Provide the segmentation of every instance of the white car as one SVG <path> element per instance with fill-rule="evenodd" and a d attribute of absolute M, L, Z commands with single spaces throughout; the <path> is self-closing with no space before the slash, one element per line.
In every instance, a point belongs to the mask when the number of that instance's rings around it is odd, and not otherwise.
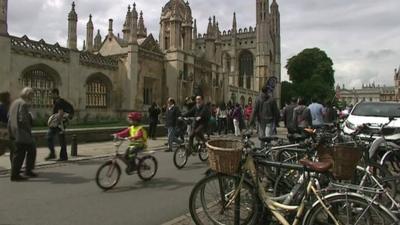
<path fill-rule="evenodd" d="M 345 122 L 343 131 L 347 134 L 350 134 L 354 132 L 357 127 L 366 123 L 372 124 L 369 126 L 374 130 L 379 130 L 382 124 L 389 122 L 389 117 L 393 117 L 396 118 L 383 129 L 383 133 L 387 140 L 400 140 L 400 103 L 386 102 L 360 102 L 354 106 L 351 112 Z"/>

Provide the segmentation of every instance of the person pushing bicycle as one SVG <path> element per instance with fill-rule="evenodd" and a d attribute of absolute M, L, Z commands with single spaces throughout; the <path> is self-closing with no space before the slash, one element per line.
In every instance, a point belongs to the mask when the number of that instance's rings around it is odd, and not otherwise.
<path fill-rule="evenodd" d="M 141 152 L 147 148 L 147 132 L 140 123 L 143 115 L 139 112 L 132 112 L 128 114 L 128 119 L 129 127 L 124 130 L 114 134 L 117 138 L 127 138 L 130 140 L 130 144 L 129 148 L 125 151 L 125 157 L 130 163 L 127 168 L 127 173 L 129 173 L 136 169 L 136 165 L 135 160 L 137 153 Z"/>
<path fill-rule="evenodd" d="M 208 123 L 211 115 L 210 109 L 204 104 L 203 97 L 201 96 L 196 96 L 196 105 L 189 111 L 182 116 L 185 117 L 195 117 L 193 128 L 189 136 L 189 142 L 188 147 L 190 151 L 192 151 L 194 138 L 197 137 L 205 143 L 207 141 L 204 136 L 204 133 L 207 129 Z"/>

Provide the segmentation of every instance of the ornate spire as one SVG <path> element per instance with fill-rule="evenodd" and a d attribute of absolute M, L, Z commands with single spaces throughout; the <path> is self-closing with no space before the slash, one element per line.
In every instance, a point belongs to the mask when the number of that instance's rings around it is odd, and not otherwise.
<path fill-rule="evenodd" d="M 74 3 L 73 1 L 72 6 L 70 13 L 68 15 L 68 37 L 67 44 L 68 48 L 73 49 L 77 49 L 77 25 L 78 17 L 75 11 L 75 1 Z"/>
<path fill-rule="evenodd" d="M 279 7 L 279 6 L 276 1 L 277 0 L 273 0 L 272 4 L 271 5 L 271 9 L 274 9 Z"/>
<path fill-rule="evenodd" d="M 213 36 L 213 29 L 214 31 L 212 23 L 212 19 L 213 18 L 209 17 L 209 21 L 207 31 L 207 37 L 210 38 Z"/>
<path fill-rule="evenodd" d="M 94 46 L 95 50 L 99 50 L 101 46 L 102 40 L 102 38 L 100 34 L 100 30 L 98 30 L 97 34 L 94 40 Z"/>
<path fill-rule="evenodd" d="M 237 23 L 236 18 L 236 14 L 234 11 L 233 16 L 233 21 L 232 30 L 233 28 L 232 32 L 237 32 Z"/>
<path fill-rule="evenodd" d="M 145 28 L 143 16 L 143 13 L 144 12 L 140 11 L 140 15 L 138 25 L 138 38 L 143 38 L 147 37 L 147 29 Z"/>
<path fill-rule="evenodd" d="M 89 20 L 87 24 L 86 37 L 86 48 L 88 51 L 92 51 L 93 49 L 93 33 L 94 27 L 92 21 L 92 16 L 90 13 L 89 18 Z"/>
<path fill-rule="evenodd" d="M 193 39 L 197 39 L 197 23 L 196 19 L 194 19 L 193 32 Z"/>
<path fill-rule="evenodd" d="M 71 11 L 70 11 L 68 16 L 68 20 L 76 21 L 78 20 L 77 15 L 75 11 L 75 2 L 72 2 L 72 6 Z"/>
<path fill-rule="evenodd" d="M 108 35 L 109 37 L 113 36 L 113 19 L 110 18 L 109 21 Z"/>
<path fill-rule="evenodd" d="M 132 44 L 137 44 L 137 36 L 138 14 L 136 8 L 136 4 L 134 3 L 133 2 L 132 17 L 130 29 L 130 34 L 129 43 Z"/>

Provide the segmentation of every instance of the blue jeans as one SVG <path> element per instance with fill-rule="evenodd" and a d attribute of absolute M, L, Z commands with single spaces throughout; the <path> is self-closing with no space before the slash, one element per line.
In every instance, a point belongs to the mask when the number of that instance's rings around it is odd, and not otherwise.
<path fill-rule="evenodd" d="M 168 143 L 169 149 L 173 149 L 172 148 L 174 142 L 178 144 L 180 144 L 183 142 L 177 138 L 176 133 L 176 128 L 174 127 L 169 127 L 167 128 L 168 130 Z"/>
<path fill-rule="evenodd" d="M 50 151 L 50 155 L 55 156 L 55 149 L 54 140 L 57 134 L 59 141 L 59 143 L 61 147 L 60 154 L 60 159 L 68 159 L 68 157 L 66 143 L 65 131 L 60 133 L 60 128 L 49 128 L 47 135 L 47 137 L 48 147 Z"/>

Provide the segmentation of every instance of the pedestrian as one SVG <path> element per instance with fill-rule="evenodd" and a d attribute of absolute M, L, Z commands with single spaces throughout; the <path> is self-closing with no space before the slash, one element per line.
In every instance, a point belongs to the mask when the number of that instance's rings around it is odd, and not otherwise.
<path fill-rule="evenodd" d="M 204 101 L 202 96 L 196 96 L 195 100 L 196 104 L 191 110 L 184 114 L 184 117 L 195 117 L 194 123 L 193 127 L 189 136 L 189 141 L 188 146 L 190 150 L 193 150 L 193 142 L 195 137 L 196 137 L 205 143 L 207 141 L 204 136 L 204 132 L 206 132 L 207 128 L 211 115 L 210 109 L 204 104 Z"/>
<path fill-rule="evenodd" d="M 9 112 L 9 117 L 8 126 L 10 137 L 15 143 L 16 149 L 13 154 L 12 164 L 11 171 L 11 181 L 22 181 L 27 179 L 27 177 L 37 177 L 37 174 L 33 172 L 35 166 L 36 154 L 36 145 L 34 139 L 32 135 L 32 116 L 30 112 L 30 106 L 34 96 L 34 92 L 32 88 L 27 87 L 22 90 L 19 98 L 12 103 Z M 26 157 L 25 173 L 26 178 L 20 175 L 20 171 Z"/>
<path fill-rule="evenodd" d="M 234 130 L 233 119 L 231 115 L 232 115 L 234 108 L 234 106 L 232 102 L 230 100 L 227 105 L 227 124 L 228 130 L 232 132 L 234 135 L 235 131 Z"/>
<path fill-rule="evenodd" d="M 329 124 L 336 123 L 337 117 L 337 112 L 334 108 L 331 102 L 327 102 L 325 107 L 324 110 L 324 122 Z"/>
<path fill-rule="evenodd" d="M 177 120 L 180 116 L 181 114 L 179 108 L 175 105 L 176 103 L 174 99 L 173 98 L 169 98 L 167 102 L 166 116 L 165 120 L 165 125 L 167 129 L 168 133 L 168 148 L 165 152 L 172 152 L 173 143 L 181 144 L 183 142 L 177 138 L 176 133 Z"/>
<path fill-rule="evenodd" d="M 250 126 L 249 127 L 251 117 L 253 110 L 252 102 L 250 100 L 248 104 L 245 108 L 244 111 L 244 113 L 245 125 L 248 130 Z"/>
<path fill-rule="evenodd" d="M 294 108 L 293 115 L 296 128 L 298 134 L 304 134 L 304 128 L 310 128 L 308 127 L 312 126 L 312 116 L 309 108 L 305 105 L 305 101 L 302 97 L 298 98 L 297 106 Z"/>
<path fill-rule="evenodd" d="M 253 125 L 256 121 L 258 124 L 258 132 L 259 138 L 267 137 L 271 137 L 274 133 L 274 128 L 277 125 L 273 123 L 279 123 L 279 110 L 276 102 L 274 98 L 268 93 L 268 88 L 266 84 L 262 89 L 262 90 L 259 96 L 257 97 L 252 115 L 250 122 Z M 262 141 L 261 145 L 263 146 L 264 144 Z"/>
<path fill-rule="evenodd" d="M 154 101 L 151 107 L 150 107 L 148 111 L 149 115 L 149 138 L 152 138 L 154 141 L 156 138 L 156 132 L 157 126 L 159 119 L 159 115 L 161 112 L 160 108 L 158 106 Z"/>
<path fill-rule="evenodd" d="M 61 149 L 60 152 L 60 156 L 58 161 L 67 161 L 68 159 L 66 139 L 65 133 L 66 125 L 69 119 L 71 119 L 74 113 L 74 110 L 71 104 L 62 98 L 60 96 L 59 90 L 56 88 L 51 91 L 53 102 L 53 113 L 52 117 L 56 116 L 60 122 L 61 120 L 62 126 L 49 126 L 49 129 L 47 134 L 47 138 L 48 146 L 50 153 L 45 159 L 46 160 L 56 159 L 54 140 L 57 135 Z M 49 124 L 50 125 L 50 121 Z"/>
<path fill-rule="evenodd" d="M 291 142 L 293 142 L 293 140 L 291 140 L 292 135 L 296 133 L 297 132 L 296 125 L 294 119 L 294 110 L 297 106 L 297 102 L 296 98 L 293 97 L 288 103 L 283 110 L 282 115 L 283 120 L 284 124 L 287 129 L 289 140 Z"/>
<path fill-rule="evenodd" d="M 239 103 L 237 103 L 232 113 L 233 122 L 234 126 L 234 134 L 236 137 L 240 136 L 241 131 L 240 130 L 240 121 L 242 120 L 243 116 L 241 107 Z"/>
<path fill-rule="evenodd" d="M 218 125 L 218 134 L 221 135 L 221 131 L 224 130 L 226 136 L 227 134 L 228 129 L 227 122 L 227 111 L 226 104 L 223 102 L 222 102 L 217 109 L 217 113 Z"/>
<path fill-rule="evenodd" d="M 11 104 L 11 100 L 10 93 L 8 92 L 4 92 L 0 93 L 0 148 L 4 148 L 5 149 L 0 149 L 0 156 L 5 153 L 5 152 L 8 148 L 10 155 L 9 154 L 10 162 L 12 165 L 13 152 L 15 151 L 15 147 L 14 143 L 10 140 L 9 132 L 7 128 L 8 121 L 8 117 L 9 109 Z"/>
<path fill-rule="evenodd" d="M 323 126 L 324 122 L 324 109 L 323 105 L 319 103 L 316 99 L 317 98 L 313 98 L 311 99 L 312 103 L 307 107 L 311 110 L 310 111 L 312 118 L 312 126 L 315 128 L 319 128 Z"/>

